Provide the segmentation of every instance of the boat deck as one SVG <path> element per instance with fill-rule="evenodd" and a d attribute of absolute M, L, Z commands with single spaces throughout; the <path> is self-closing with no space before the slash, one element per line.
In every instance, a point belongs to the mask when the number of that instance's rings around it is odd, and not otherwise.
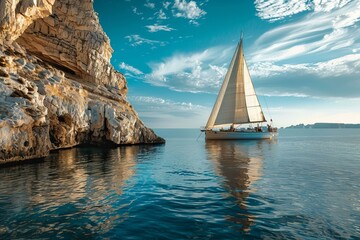
<path fill-rule="evenodd" d="M 277 132 L 271 132 L 267 131 L 257 132 L 253 130 L 229 131 L 220 131 L 206 130 L 205 132 L 205 136 L 207 140 L 217 139 L 218 140 L 222 139 L 223 140 L 241 140 L 260 139 L 271 139 L 277 136 Z"/>

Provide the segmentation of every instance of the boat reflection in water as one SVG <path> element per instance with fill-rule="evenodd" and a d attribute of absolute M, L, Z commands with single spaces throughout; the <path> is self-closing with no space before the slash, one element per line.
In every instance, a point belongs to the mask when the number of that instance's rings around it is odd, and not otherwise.
<path fill-rule="evenodd" d="M 249 213 L 246 202 L 250 194 L 257 192 L 253 185 L 253 184 L 261 178 L 263 165 L 263 158 L 262 154 L 264 145 L 269 145 L 270 141 L 234 141 L 212 140 L 210 141 L 206 141 L 206 147 L 208 158 L 212 161 L 217 175 L 223 178 L 223 186 L 228 192 L 230 197 L 235 197 L 236 205 L 240 208 L 238 214 L 232 214 L 226 217 L 226 219 L 240 225 L 242 231 L 249 231 L 255 216 Z"/>

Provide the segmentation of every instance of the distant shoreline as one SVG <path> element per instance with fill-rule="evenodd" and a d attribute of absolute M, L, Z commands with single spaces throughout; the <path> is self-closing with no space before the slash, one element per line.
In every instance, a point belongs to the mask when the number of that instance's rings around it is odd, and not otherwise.
<path fill-rule="evenodd" d="M 317 129 L 327 129 L 332 128 L 330 129 L 339 128 L 360 128 L 360 124 L 356 124 L 338 123 L 316 123 L 312 124 L 308 124 L 306 125 L 304 124 L 292 125 L 284 128 L 287 129 L 302 129 L 306 128 Z"/>

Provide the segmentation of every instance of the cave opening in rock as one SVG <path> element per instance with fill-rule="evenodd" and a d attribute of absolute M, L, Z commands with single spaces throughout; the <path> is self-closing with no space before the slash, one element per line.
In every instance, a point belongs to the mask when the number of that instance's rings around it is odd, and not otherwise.
<path fill-rule="evenodd" d="M 63 65 L 62 65 L 58 62 L 56 62 L 48 58 L 40 53 L 32 53 L 35 55 L 39 58 L 44 62 L 57 69 L 62 71 L 67 75 L 73 76 L 77 76 L 76 72 L 69 68 Z M 30 50 L 29 52 L 31 52 Z"/>
<path fill-rule="evenodd" d="M 76 48 L 64 38 L 64 34 L 68 34 L 63 26 L 62 22 L 55 13 L 47 17 L 34 20 L 32 24 L 16 39 L 16 43 L 27 50 L 30 54 L 36 56 L 44 62 L 53 67 L 62 71 L 67 75 L 72 76 L 80 76 L 79 70 L 77 67 L 76 52 Z"/>

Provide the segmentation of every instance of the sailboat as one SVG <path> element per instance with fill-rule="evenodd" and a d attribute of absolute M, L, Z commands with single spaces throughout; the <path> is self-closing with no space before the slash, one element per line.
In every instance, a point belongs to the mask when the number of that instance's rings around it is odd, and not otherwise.
<path fill-rule="evenodd" d="M 272 119 L 266 127 L 259 126 L 262 122 L 267 122 L 264 116 L 263 111 L 258 100 L 251 78 L 243 52 L 243 41 L 241 37 L 233 57 L 212 111 L 205 128 L 200 131 L 205 132 L 205 139 L 270 139 L 277 136 L 277 128 L 272 127 Z M 257 127 L 249 127 L 249 126 L 256 123 Z M 246 123 L 248 127 L 242 127 Z"/>

